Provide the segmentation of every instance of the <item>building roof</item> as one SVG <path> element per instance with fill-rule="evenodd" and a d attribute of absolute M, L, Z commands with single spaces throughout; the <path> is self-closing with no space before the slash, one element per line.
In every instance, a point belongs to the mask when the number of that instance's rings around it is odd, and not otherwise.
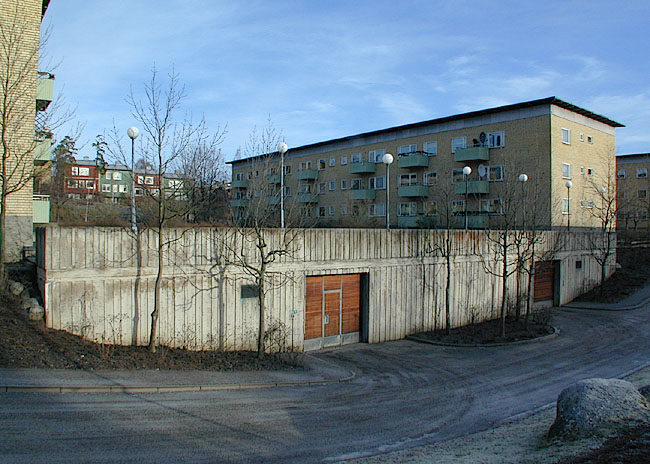
<path fill-rule="evenodd" d="M 637 162 L 641 160 L 650 159 L 650 153 L 639 153 L 635 154 L 618 154 L 616 158 L 617 159 L 617 163 L 624 162 L 628 162 L 632 163 Z"/>
<path fill-rule="evenodd" d="M 354 135 L 301 146 L 292 148 L 293 151 L 316 147 L 329 144 L 348 141 L 354 138 L 378 135 L 398 130 L 410 129 L 435 124 L 439 124 L 457 120 L 483 116 L 491 114 L 527 108 L 544 105 L 555 105 L 597 121 L 612 127 L 625 127 L 624 125 L 598 114 L 594 113 L 553 96 L 546 98 L 491 108 L 439 118 L 382 129 Z M 237 160 L 228 161 L 227 164 L 234 164 L 270 155 L 278 154 L 274 151 L 273 153 L 258 155 Z"/>

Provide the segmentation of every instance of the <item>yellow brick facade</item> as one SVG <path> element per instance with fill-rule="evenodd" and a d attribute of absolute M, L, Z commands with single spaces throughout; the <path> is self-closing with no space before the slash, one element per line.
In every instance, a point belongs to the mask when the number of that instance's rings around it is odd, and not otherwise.
<path fill-rule="evenodd" d="M 371 189 L 372 178 L 386 176 L 387 166 L 380 162 L 368 167 L 369 173 L 352 174 L 352 157 L 360 156 L 362 162 L 368 162 L 377 151 L 394 154 L 395 160 L 390 168 L 390 227 L 444 226 L 448 222 L 442 219 L 441 202 L 467 202 L 467 212 L 474 228 L 497 226 L 504 221 L 505 214 L 485 214 L 492 202 L 504 202 L 504 198 L 523 198 L 533 212 L 535 226 L 548 228 L 566 226 L 568 215 L 573 227 L 596 227 L 598 222 L 589 209 L 599 197 L 597 188 L 612 171 L 609 167 L 614 161 L 615 129 L 619 124 L 561 101 L 551 98 L 382 130 L 291 149 L 284 158 L 288 171 L 284 181 L 289 190 L 285 199 L 285 212 L 309 208 L 316 225 L 327 227 L 353 226 L 366 227 L 383 227 L 386 223 L 385 213 L 373 217 L 373 211 L 381 213 L 387 201 L 386 188 Z M 279 156 L 274 154 L 235 161 L 232 165 L 233 182 L 232 188 L 234 213 L 246 211 L 244 207 L 261 209 L 269 205 L 263 201 L 270 193 L 277 209 L 278 175 L 271 184 L 265 176 L 270 172 L 279 173 Z M 463 139 L 467 147 L 487 145 L 487 154 L 480 159 L 460 161 L 452 151 L 452 140 Z M 402 146 L 412 146 L 417 156 L 427 152 L 419 166 L 404 167 L 398 154 Z M 467 187 L 453 183 L 453 174 L 465 166 L 472 168 Z M 570 215 L 562 214 L 563 200 L 566 196 L 565 180 L 573 181 Z M 296 195 L 306 184 L 311 185 L 312 204 L 296 203 Z M 317 170 L 317 180 L 298 181 L 302 167 Z M 398 187 L 404 180 L 416 184 L 417 197 L 405 197 L 406 190 Z M 357 181 L 363 190 L 371 190 L 364 200 L 354 199 L 351 189 Z M 473 182 L 482 191 L 465 196 L 464 191 Z M 562 142 L 562 128 L 570 130 L 572 139 L 567 143 Z M 569 177 L 563 178 L 562 163 L 570 164 L 572 171 Z M 529 180 L 525 185 L 518 181 L 520 174 L 526 174 Z M 354 207 L 360 208 L 358 217 L 351 214 Z M 431 154 L 431 143 L 436 143 L 436 154 Z M 451 226 L 463 226 L 456 220 Z M 481 144 L 481 133 L 486 140 Z"/>

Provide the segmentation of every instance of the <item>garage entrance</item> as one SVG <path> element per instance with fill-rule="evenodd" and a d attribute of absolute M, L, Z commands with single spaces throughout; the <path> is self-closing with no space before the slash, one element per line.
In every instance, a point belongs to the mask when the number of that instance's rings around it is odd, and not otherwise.
<path fill-rule="evenodd" d="M 359 342 L 361 326 L 361 300 L 362 274 L 345 274 L 343 275 L 311 276 L 306 278 L 305 338 L 305 350 L 312 350 L 327 347 Z"/>
<path fill-rule="evenodd" d="M 550 302 L 554 305 L 558 305 L 557 285 L 556 281 L 559 276 L 559 269 L 557 269 L 560 262 L 554 261 L 535 262 L 534 286 L 533 299 L 534 303 L 543 302 Z"/>

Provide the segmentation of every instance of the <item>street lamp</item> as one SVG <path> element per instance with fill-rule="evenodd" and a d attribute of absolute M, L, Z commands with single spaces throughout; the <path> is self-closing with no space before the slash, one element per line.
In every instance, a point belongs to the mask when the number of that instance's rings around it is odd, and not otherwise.
<path fill-rule="evenodd" d="M 277 149 L 280 155 L 280 183 L 281 215 L 281 228 L 283 229 L 285 228 L 284 207 L 284 156 L 288 150 L 288 145 L 283 141 L 278 144 Z"/>
<path fill-rule="evenodd" d="M 570 181 L 566 181 L 565 185 L 567 189 L 567 231 L 570 231 L 570 218 L 571 210 L 570 205 L 571 207 L 570 198 L 570 190 L 572 187 L 572 182 Z"/>
<path fill-rule="evenodd" d="M 390 228 L 389 212 L 390 208 L 390 166 L 394 160 L 394 156 L 389 153 L 385 153 L 382 158 L 383 163 L 386 164 L 387 169 L 386 174 L 386 190 L 387 194 L 386 195 L 387 199 L 386 200 L 386 227 L 388 231 Z"/>
<path fill-rule="evenodd" d="M 604 196 L 606 192 L 606 188 L 604 187 L 600 187 L 599 191 L 601 195 L 601 216 L 602 216 L 604 209 Z"/>
<path fill-rule="evenodd" d="M 137 127 L 133 126 L 128 128 L 127 133 L 132 142 L 131 159 L 132 180 L 131 191 L 131 227 L 133 232 L 137 234 L 138 230 L 137 225 L 136 209 L 135 194 L 135 166 L 134 162 L 135 154 L 135 140 L 139 135 L 139 131 Z"/>
<path fill-rule="evenodd" d="M 526 208 L 525 189 L 524 187 L 529 178 L 528 177 L 525 173 L 521 173 L 518 178 L 521 183 L 522 187 L 522 198 L 523 206 L 522 210 L 523 212 L 522 229 L 525 230 L 526 214 Z"/>
<path fill-rule="evenodd" d="M 467 213 L 468 189 L 468 177 L 471 173 L 472 171 L 471 167 L 467 166 L 465 166 L 462 170 L 464 179 L 465 181 L 465 194 L 466 196 L 464 204 L 465 227 L 465 231 L 469 230 L 468 229 L 468 217 Z"/>

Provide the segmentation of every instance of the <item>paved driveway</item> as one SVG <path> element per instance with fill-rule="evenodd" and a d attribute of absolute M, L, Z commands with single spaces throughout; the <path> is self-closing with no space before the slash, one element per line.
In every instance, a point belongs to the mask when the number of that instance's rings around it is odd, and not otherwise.
<path fill-rule="evenodd" d="M 650 309 L 623 312 L 564 310 L 556 312 L 554 324 L 562 330 L 561 336 L 548 341 L 508 347 L 488 348 L 447 348 L 402 341 L 373 345 L 353 345 L 312 355 L 353 369 L 358 375 L 354 381 L 340 384 L 231 391 L 132 395 L 120 394 L 72 395 L 32 393 L 0 394 L 0 454 L 3 462 L 141 462 L 335 462 L 354 457 L 419 445 L 484 429 L 507 418 L 554 401 L 561 389 L 574 381 L 593 376 L 616 377 L 650 362 Z"/>

